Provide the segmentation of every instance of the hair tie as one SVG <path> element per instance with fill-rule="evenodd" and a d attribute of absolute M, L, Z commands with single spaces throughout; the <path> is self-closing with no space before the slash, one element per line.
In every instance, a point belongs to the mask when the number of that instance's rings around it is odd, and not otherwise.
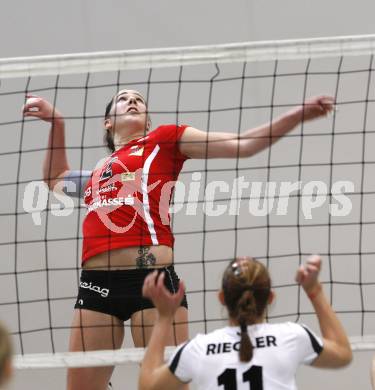
<path fill-rule="evenodd" d="M 236 261 L 232 263 L 231 267 L 232 271 L 235 276 L 239 276 L 242 272 L 240 265 L 236 262 Z"/>
<path fill-rule="evenodd" d="M 241 333 L 247 333 L 247 325 L 246 323 L 242 323 L 241 325 L 240 323 L 240 327 Z"/>

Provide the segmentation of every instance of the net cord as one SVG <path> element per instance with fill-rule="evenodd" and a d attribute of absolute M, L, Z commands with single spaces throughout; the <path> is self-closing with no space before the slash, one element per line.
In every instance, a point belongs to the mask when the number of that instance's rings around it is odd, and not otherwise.
<path fill-rule="evenodd" d="M 115 51 L 25 57 L 0 59 L 0 79 L 6 78 L 71 74 L 109 71 L 195 65 L 211 63 L 255 62 L 262 61 L 295 60 L 329 57 L 366 55 L 375 54 L 375 35 L 358 35 L 356 36 L 347 36 L 306 39 L 252 42 L 199 46 Z"/>
<path fill-rule="evenodd" d="M 18 355 L 14 356 L 14 367 L 17 369 L 34 369 L 55 368 L 105 366 L 112 365 L 139 364 L 143 358 L 145 349 L 141 348 L 126 348 L 128 349 L 109 350 L 82 352 L 68 352 L 51 354 L 45 353 L 36 354 Z M 366 337 L 351 337 L 350 340 L 353 351 L 373 351 L 375 348 L 375 336 L 368 336 Z M 165 360 L 167 361 L 173 354 L 175 347 L 167 347 L 165 351 Z"/>

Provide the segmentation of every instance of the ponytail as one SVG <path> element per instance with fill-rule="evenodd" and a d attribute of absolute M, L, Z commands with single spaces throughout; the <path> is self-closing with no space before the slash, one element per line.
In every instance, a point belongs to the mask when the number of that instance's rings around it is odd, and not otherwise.
<path fill-rule="evenodd" d="M 238 315 L 237 320 L 240 326 L 241 338 L 240 343 L 239 356 L 241 362 L 249 362 L 253 357 L 253 346 L 250 339 L 247 329 L 247 323 L 254 323 L 256 319 L 256 305 L 253 293 L 253 291 L 245 290 L 242 295 L 238 302 Z"/>

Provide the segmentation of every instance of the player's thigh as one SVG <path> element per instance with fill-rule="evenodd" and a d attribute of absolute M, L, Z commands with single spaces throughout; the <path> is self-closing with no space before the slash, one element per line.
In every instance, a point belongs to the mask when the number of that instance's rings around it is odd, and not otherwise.
<path fill-rule="evenodd" d="M 124 331 L 123 322 L 115 316 L 90 310 L 82 309 L 75 309 L 73 319 L 71 330 L 70 345 L 70 351 L 83 351 L 103 349 L 115 349 L 121 347 L 124 335 Z"/>
<path fill-rule="evenodd" d="M 107 314 L 83 309 L 75 309 L 74 314 L 71 331 L 69 351 L 86 351 L 110 349 L 117 349 L 121 347 L 124 336 L 124 330 L 122 321 L 115 317 Z M 67 390 L 107 390 L 108 383 L 114 368 L 113 366 L 103 367 L 74 368 L 68 369 L 67 386 Z"/>
<path fill-rule="evenodd" d="M 151 335 L 153 326 L 157 319 L 158 314 L 156 308 L 150 308 L 134 313 L 131 317 L 131 331 L 135 347 L 145 347 L 149 342 Z M 177 311 L 174 318 L 174 322 L 168 337 L 167 345 L 177 345 L 187 340 L 188 338 L 188 311 L 186 307 L 180 306 Z"/>

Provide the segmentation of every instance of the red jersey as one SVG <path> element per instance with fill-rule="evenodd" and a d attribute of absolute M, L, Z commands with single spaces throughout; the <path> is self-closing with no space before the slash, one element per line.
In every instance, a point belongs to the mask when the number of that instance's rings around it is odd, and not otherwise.
<path fill-rule="evenodd" d="M 180 152 L 178 142 L 187 126 L 165 125 L 159 127 L 145 136 L 131 141 L 106 159 L 105 163 L 98 169 L 94 170 L 85 190 L 84 199 L 87 211 L 83 224 L 83 250 L 82 261 L 84 262 L 94 255 L 119 248 L 137 246 L 166 245 L 173 248 L 174 240 L 170 226 L 169 209 L 171 196 L 178 176 L 187 157 Z"/>

